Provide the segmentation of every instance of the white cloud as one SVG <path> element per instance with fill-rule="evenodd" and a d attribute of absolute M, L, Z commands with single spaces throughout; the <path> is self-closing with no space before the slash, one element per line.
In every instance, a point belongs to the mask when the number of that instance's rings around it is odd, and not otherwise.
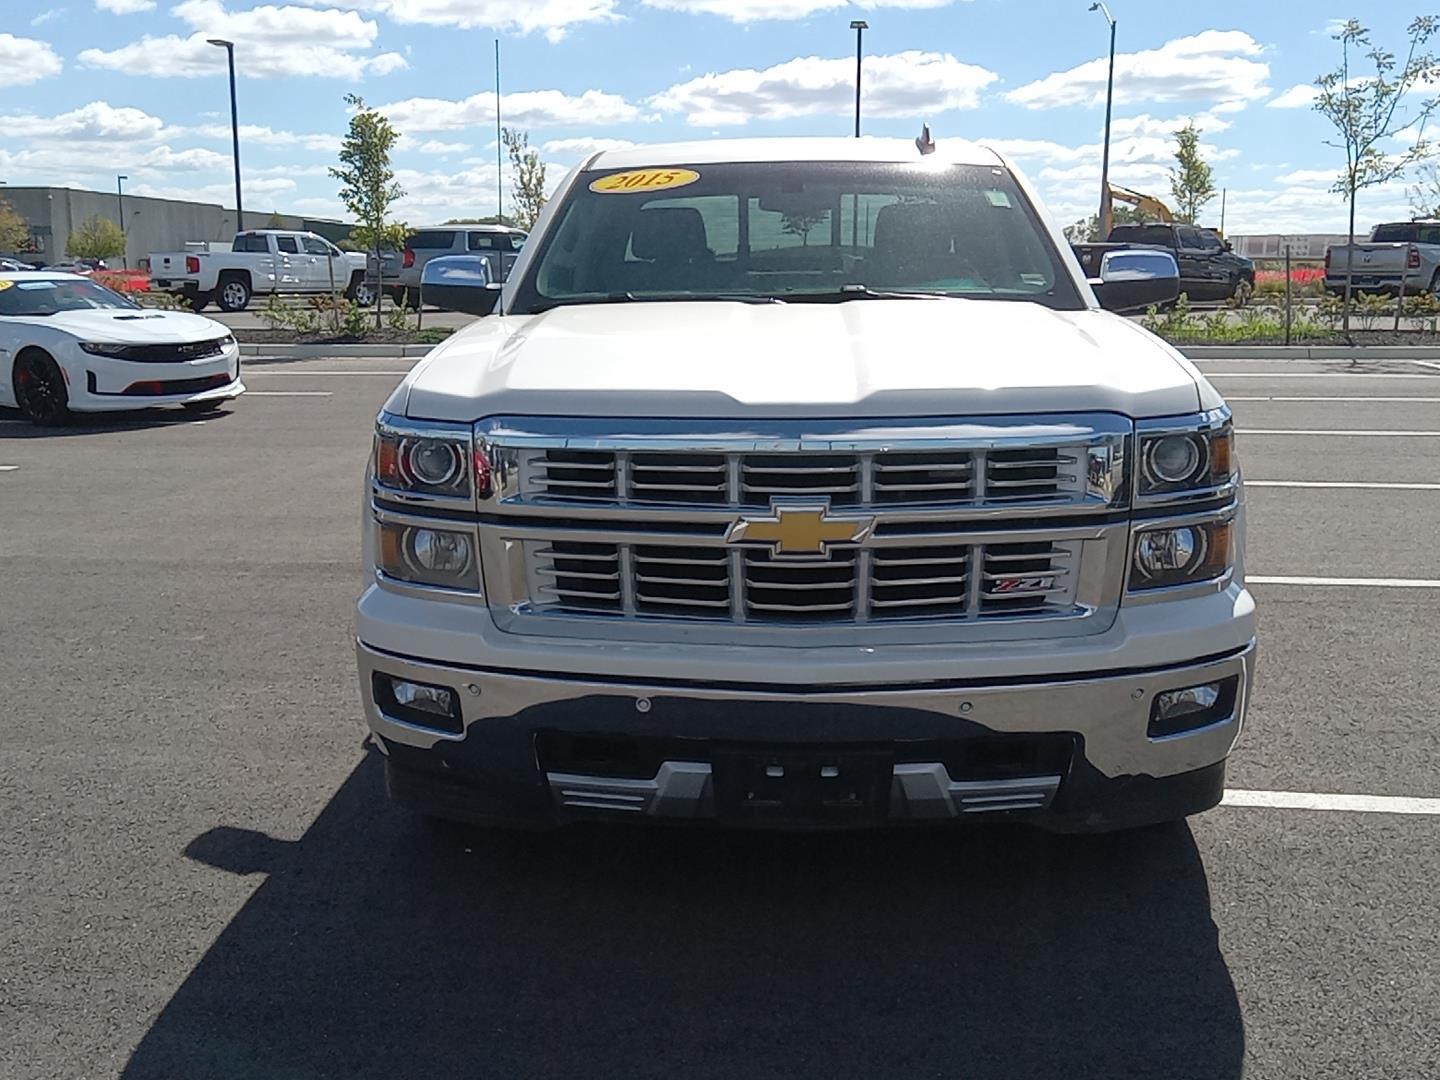
<path fill-rule="evenodd" d="M 275 130 L 266 126 L 241 124 L 240 129 L 241 142 L 245 144 L 259 144 L 269 146 L 297 146 L 306 150 L 328 153 L 338 152 L 342 141 L 340 136 L 327 134 L 299 134 L 281 130 Z M 227 122 L 197 126 L 182 130 L 186 134 L 207 139 L 227 141 L 231 139 L 231 125 Z"/>
<path fill-rule="evenodd" d="M 576 97 L 557 90 L 510 92 L 503 97 L 503 123 L 525 128 L 568 125 L 591 127 L 630 122 L 637 118 L 638 110 L 619 96 L 596 90 L 588 90 Z M 485 92 L 460 100 L 421 98 L 406 99 L 379 107 L 398 129 L 405 133 L 451 131 L 478 126 L 493 129 L 495 118 L 495 94 Z"/>
<path fill-rule="evenodd" d="M 685 113 L 689 124 L 702 126 L 742 124 L 751 119 L 780 119 L 825 114 L 845 115 L 853 108 L 854 60 L 802 57 L 763 70 L 741 69 L 711 73 L 671 87 L 650 99 L 650 103 L 663 111 Z M 961 62 L 949 54 L 911 51 L 865 58 L 863 76 L 865 114 L 874 117 L 931 115 L 949 110 L 976 108 L 981 91 L 999 77 L 991 70 Z"/>
<path fill-rule="evenodd" d="M 199 202 L 233 206 L 234 200 L 234 189 L 232 181 L 192 186 L 181 186 L 164 184 L 134 183 L 127 187 L 127 194 L 174 200 Z M 245 199 L 252 209 L 272 201 L 274 196 L 288 194 L 296 189 L 295 181 L 286 178 L 243 179 L 242 188 Z"/>
<path fill-rule="evenodd" d="M 1231 122 L 1208 112 L 1191 116 L 1183 116 L 1170 119 L 1153 118 L 1147 114 L 1133 117 L 1114 119 L 1111 126 L 1113 138 L 1140 135 L 1170 137 L 1190 123 L 1203 133 L 1220 133 L 1232 127 Z"/>
<path fill-rule="evenodd" d="M 1296 84 L 1282 92 L 1266 103 L 1266 107 L 1287 109 L 1308 107 L 1313 104 L 1317 95 L 1316 87 L 1312 84 Z"/>
<path fill-rule="evenodd" d="M 617 19 L 616 0 L 348 0 L 347 6 L 383 14 L 398 23 L 450 26 L 461 28 L 484 28 L 505 33 L 525 34 L 542 31 L 551 41 L 560 40 L 572 26 Z M 324 6 L 332 0 L 299 0 L 304 4 L 314 7 Z"/>
<path fill-rule="evenodd" d="M 195 31 L 188 38 L 172 35 L 144 38 L 109 51 L 91 47 L 80 52 L 79 61 L 86 66 L 151 77 L 198 77 L 223 73 L 226 69 L 225 51 L 206 43 L 210 37 L 235 41 L 237 73 L 251 77 L 277 77 L 303 75 L 351 79 L 364 72 L 381 76 L 407 66 L 403 56 L 394 52 L 365 56 L 378 37 L 378 25 L 352 10 L 263 5 L 243 11 L 229 11 L 220 0 L 182 0 L 171 12 Z"/>
<path fill-rule="evenodd" d="M 583 137 L 548 140 L 540 149 L 545 155 L 564 160 L 578 160 L 602 151 L 629 149 L 638 144 L 624 139 Z"/>
<path fill-rule="evenodd" d="M 850 0 L 642 0 L 644 6 L 672 11 L 718 15 L 739 23 L 745 23 L 763 20 L 792 20 L 804 18 L 818 13 L 851 7 Z M 858 0 L 853 6 L 871 10 L 882 8 L 928 9 L 948 6 L 951 0 Z"/>
<path fill-rule="evenodd" d="M 152 10 L 156 7 L 156 0 L 95 0 L 96 9 L 119 15 L 142 13 Z"/>
<path fill-rule="evenodd" d="M 454 142 L 448 142 L 432 139 L 421 142 L 402 135 L 396 146 L 397 152 L 413 152 L 432 155 L 450 155 L 464 153 L 470 150 L 470 146 L 466 143 Z"/>
<path fill-rule="evenodd" d="M 54 20 L 60 18 L 66 14 L 66 8 L 53 8 L 43 11 L 31 18 L 29 24 L 33 27 L 37 27 Z"/>
<path fill-rule="evenodd" d="M 27 85 L 60 73 L 63 66 L 61 59 L 47 42 L 19 37 L 6 33 L 0 33 L 0 87 Z"/>
<path fill-rule="evenodd" d="M 1301 169 L 1276 177 L 1274 183 L 1288 186 L 1322 184 L 1328 187 L 1336 181 L 1340 173 L 1340 169 Z"/>
<path fill-rule="evenodd" d="M 137 108 L 113 106 L 104 101 L 95 101 L 76 109 L 52 116 L 43 116 L 31 113 L 0 116 L 0 137 L 23 138 L 35 141 L 104 142 L 113 146 L 118 143 L 145 143 L 157 141 L 166 135 L 166 127 L 162 120 Z"/>
<path fill-rule="evenodd" d="M 1269 65 L 1253 58 L 1264 52 L 1260 44 L 1244 31 L 1207 30 L 1192 36 L 1173 40 L 1156 49 L 1120 54 L 1115 57 L 1115 102 L 1121 104 L 1136 102 L 1210 101 L 1218 111 L 1234 111 L 1249 102 L 1268 95 Z M 1108 60 L 1102 57 L 1019 87 L 1006 95 L 1011 102 L 1035 109 L 1080 105 L 1097 106 L 1105 103 Z"/>

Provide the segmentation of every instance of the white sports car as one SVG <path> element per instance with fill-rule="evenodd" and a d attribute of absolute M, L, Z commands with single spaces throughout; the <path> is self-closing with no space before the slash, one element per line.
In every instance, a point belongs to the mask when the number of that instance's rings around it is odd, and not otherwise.
<path fill-rule="evenodd" d="M 64 425 L 72 412 L 121 411 L 156 405 L 179 405 L 191 411 L 210 411 L 244 392 L 239 369 L 239 349 L 227 326 L 196 314 L 146 309 L 94 281 L 78 275 L 39 271 L 0 274 L 0 406 L 16 407 L 36 425 Z"/>

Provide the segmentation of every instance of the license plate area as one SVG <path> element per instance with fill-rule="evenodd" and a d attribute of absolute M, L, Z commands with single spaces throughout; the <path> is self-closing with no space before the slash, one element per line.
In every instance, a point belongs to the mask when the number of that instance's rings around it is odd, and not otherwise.
<path fill-rule="evenodd" d="M 716 813 L 721 821 L 738 824 L 750 822 L 804 826 L 879 824 L 887 819 L 894 764 L 893 750 L 869 748 L 789 748 L 744 746 L 716 748 L 711 752 Z"/>

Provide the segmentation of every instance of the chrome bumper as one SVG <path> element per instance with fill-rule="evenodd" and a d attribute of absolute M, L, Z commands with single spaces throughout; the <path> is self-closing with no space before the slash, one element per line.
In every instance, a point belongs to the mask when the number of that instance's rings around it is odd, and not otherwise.
<path fill-rule="evenodd" d="M 1084 760 L 1104 778 L 1178 776 L 1225 760 L 1242 729 L 1257 654 L 1253 643 L 1222 657 L 1162 668 L 1053 679 L 996 680 L 910 687 L 877 687 L 804 691 L 664 682 L 652 684 L 592 677 L 563 678 L 429 663 L 357 645 L 359 675 L 367 722 L 382 750 L 391 745 L 458 759 L 468 754 L 483 762 L 487 741 L 525 739 L 546 728 L 643 732 L 701 739 L 738 739 L 803 745 L 808 742 L 962 738 L 979 734 L 1066 732 L 1080 736 Z M 1234 677 L 1240 678 L 1234 709 L 1227 718 L 1181 734 L 1152 738 L 1146 735 L 1153 699 L 1162 692 Z M 376 673 L 452 688 L 459 696 L 463 735 L 413 725 L 380 711 L 371 686 Z M 948 799 L 957 795 L 932 774 L 904 780 L 916 791 L 944 788 Z"/>

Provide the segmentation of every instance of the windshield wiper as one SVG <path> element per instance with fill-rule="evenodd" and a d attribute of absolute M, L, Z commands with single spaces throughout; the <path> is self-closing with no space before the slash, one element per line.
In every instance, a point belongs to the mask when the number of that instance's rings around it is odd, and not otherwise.
<path fill-rule="evenodd" d="M 574 297 L 556 301 L 548 307 L 600 304 L 663 302 L 734 302 L 752 304 L 784 304 L 786 300 L 774 295 L 762 294 L 721 294 L 717 293 L 644 295 L 628 292 L 617 292 L 591 297 Z"/>
<path fill-rule="evenodd" d="M 964 299 L 956 294 L 931 291 L 877 290 L 861 283 L 848 283 L 833 292 L 799 292 L 787 295 L 787 299 L 793 302 L 832 303 L 853 300 L 924 299 L 932 300 L 955 299 Z"/>

